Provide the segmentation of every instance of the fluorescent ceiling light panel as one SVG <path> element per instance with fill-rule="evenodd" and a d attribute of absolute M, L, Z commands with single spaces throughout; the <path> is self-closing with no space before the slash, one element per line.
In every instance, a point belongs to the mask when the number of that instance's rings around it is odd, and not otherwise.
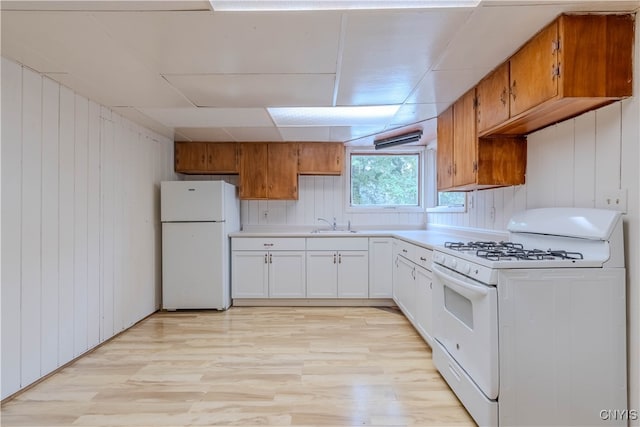
<path fill-rule="evenodd" d="M 431 8 L 474 7 L 480 3 L 480 0 L 396 0 L 392 1 L 388 0 L 317 0 L 313 1 L 303 0 L 209 0 L 213 11 L 292 11 L 335 10 L 364 10 L 387 9 L 408 9 Z"/>
<path fill-rule="evenodd" d="M 276 107 L 267 109 L 273 120 L 277 126 L 288 126 L 292 127 L 313 126 L 363 126 L 380 124 L 381 121 L 391 121 L 401 105 L 384 105 L 382 106 L 318 107 L 286 107 L 280 108 Z"/>

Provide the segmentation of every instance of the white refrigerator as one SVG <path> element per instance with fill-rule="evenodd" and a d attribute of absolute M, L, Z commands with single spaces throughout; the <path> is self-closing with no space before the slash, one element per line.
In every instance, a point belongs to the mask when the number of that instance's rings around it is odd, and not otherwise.
<path fill-rule="evenodd" d="M 230 305 L 230 272 L 229 233 L 240 230 L 239 208 L 236 187 L 222 181 L 162 181 L 161 186 L 162 258 L 162 307 L 167 310 L 188 309 L 209 309 L 226 310 Z"/>

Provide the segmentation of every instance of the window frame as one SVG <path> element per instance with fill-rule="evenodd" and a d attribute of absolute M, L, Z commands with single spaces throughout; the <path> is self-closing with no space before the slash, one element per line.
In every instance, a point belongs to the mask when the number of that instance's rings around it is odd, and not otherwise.
<path fill-rule="evenodd" d="M 406 213 L 425 212 L 425 154 L 425 146 L 407 146 L 405 147 L 394 147 L 383 150 L 385 151 L 376 150 L 372 147 L 348 147 L 346 151 L 345 172 L 345 212 L 354 213 Z M 353 206 L 351 199 L 351 159 L 352 155 L 418 155 L 418 206 Z"/>
<path fill-rule="evenodd" d="M 467 208 L 469 201 L 468 193 L 464 192 L 465 197 L 464 206 L 450 206 L 438 205 L 437 175 L 437 144 L 434 144 L 427 147 L 426 162 L 425 166 L 428 174 L 425 198 L 427 199 L 427 204 L 426 213 L 463 213 L 467 212 Z"/>

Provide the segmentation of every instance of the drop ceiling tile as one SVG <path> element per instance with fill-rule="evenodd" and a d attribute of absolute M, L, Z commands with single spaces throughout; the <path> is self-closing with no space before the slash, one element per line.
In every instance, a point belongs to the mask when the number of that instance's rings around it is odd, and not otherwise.
<path fill-rule="evenodd" d="M 420 79 L 445 49 L 449 40 L 471 13 L 468 9 L 439 10 L 374 13 L 351 13 L 347 15 L 343 54 L 342 53 L 337 105 L 369 105 L 403 103 Z"/>
<path fill-rule="evenodd" d="M 434 103 L 432 104 L 406 104 L 401 107 L 394 117 L 390 127 L 396 127 L 410 124 L 436 117 L 438 114 L 438 105 Z"/>
<path fill-rule="evenodd" d="M 435 66 L 433 70 L 456 70 L 474 68 L 493 69 L 510 56 L 533 35 L 562 12 L 566 5 L 543 4 L 534 6 L 506 6 L 478 7 L 467 21 L 454 36 L 445 53 Z"/>
<path fill-rule="evenodd" d="M 102 0 L 59 0 L 53 1 L 49 0 L 39 1 L 31 0 L 27 1 L 23 0 L 3 0 L 0 4 L 2 10 L 19 10 L 42 11 L 48 10 L 53 11 L 103 11 L 107 10 L 116 11 L 128 10 L 129 11 L 153 11 L 200 10 L 210 10 L 208 0 L 131 0 L 122 1 Z"/>
<path fill-rule="evenodd" d="M 206 107 L 267 107 L 282 106 L 331 106 L 335 82 L 335 74 L 209 74 L 205 75 L 165 75 L 166 80 L 197 106 Z"/>
<path fill-rule="evenodd" d="M 328 127 L 278 127 L 279 131 L 284 141 L 330 141 L 332 128 Z"/>
<path fill-rule="evenodd" d="M 302 13 L 251 13 L 174 12 L 170 13 L 152 12 L 141 14 L 110 12 L 94 13 L 96 18 L 120 44 L 140 56 L 155 70 L 163 74 L 234 73 L 240 74 L 253 73 L 335 73 L 340 31 L 340 14 L 336 12 Z"/>
<path fill-rule="evenodd" d="M 259 108 L 193 108 L 140 108 L 140 112 L 159 122 L 168 127 L 244 127 L 274 127 L 273 123 L 265 109 Z"/>
<path fill-rule="evenodd" d="M 234 141 L 231 135 L 222 128 L 190 128 L 180 127 L 175 129 L 175 140 L 182 141 L 210 141 L 219 142 Z"/>
<path fill-rule="evenodd" d="M 332 127 L 331 130 L 330 140 L 334 141 L 338 141 L 347 142 L 356 139 L 372 135 L 381 132 L 385 129 L 384 125 L 379 126 L 355 126 L 347 127 L 349 126 L 339 127 Z"/>
<path fill-rule="evenodd" d="M 53 58 L 56 65 L 54 70 L 38 69 L 42 65 L 36 56 L 22 58 L 24 64 L 44 73 L 54 72 L 51 77 L 72 88 L 83 95 L 107 106 L 164 106 L 173 107 L 190 105 L 188 101 L 178 93 L 162 78 L 148 69 L 134 54 L 118 45 L 89 14 L 82 12 L 24 12 L 2 11 L 2 49 L 8 48 L 10 58 L 12 49 L 19 50 L 20 44 L 32 47 L 32 51 L 45 58 Z"/>
<path fill-rule="evenodd" d="M 163 125 L 143 114 L 134 108 L 130 107 L 112 107 L 111 110 L 130 120 L 139 124 L 142 126 L 168 138 L 173 139 L 174 137 L 174 130 Z"/>
<path fill-rule="evenodd" d="M 464 70 L 436 71 L 429 72 L 420 83 L 414 93 L 412 93 L 407 102 L 413 104 L 442 104 L 446 105 L 451 103 L 457 99 L 469 89 L 475 85 L 478 81 L 490 71 L 490 69 L 466 69 Z"/>
<path fill-rule="evenodd" d="M 235 127 L 233 128 L 226 128 L 225 131 L 229 133 L 235 141 L 244 142 L 273 141 L 281 141 L 283 140 L 278 130 L 274 127 Z"/>

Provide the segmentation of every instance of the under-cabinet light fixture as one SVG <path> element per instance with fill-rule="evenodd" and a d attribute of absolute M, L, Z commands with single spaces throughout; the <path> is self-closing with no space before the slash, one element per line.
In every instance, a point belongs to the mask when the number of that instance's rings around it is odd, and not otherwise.
<path fill-rule="evenodd" d="M 410 132 L 382 139 L 376 140 L 374 142 L 374 148 L 377 150 L 399 145 L 406 144 L 419 141 L 421 138 L 423 133 L 422 129 Z"/>
<path fill-rule="evenodd" d="M 411 9 L 436 8 L 475 7 L 480 3 L 480 0 L 397 0 L 393 1 L 387 0 L 317 0 L 313 1 L 303 0 L 209 0 L 213 11 L 307 11 L 330 10 L 364 10 L 387 9 Z"/>

